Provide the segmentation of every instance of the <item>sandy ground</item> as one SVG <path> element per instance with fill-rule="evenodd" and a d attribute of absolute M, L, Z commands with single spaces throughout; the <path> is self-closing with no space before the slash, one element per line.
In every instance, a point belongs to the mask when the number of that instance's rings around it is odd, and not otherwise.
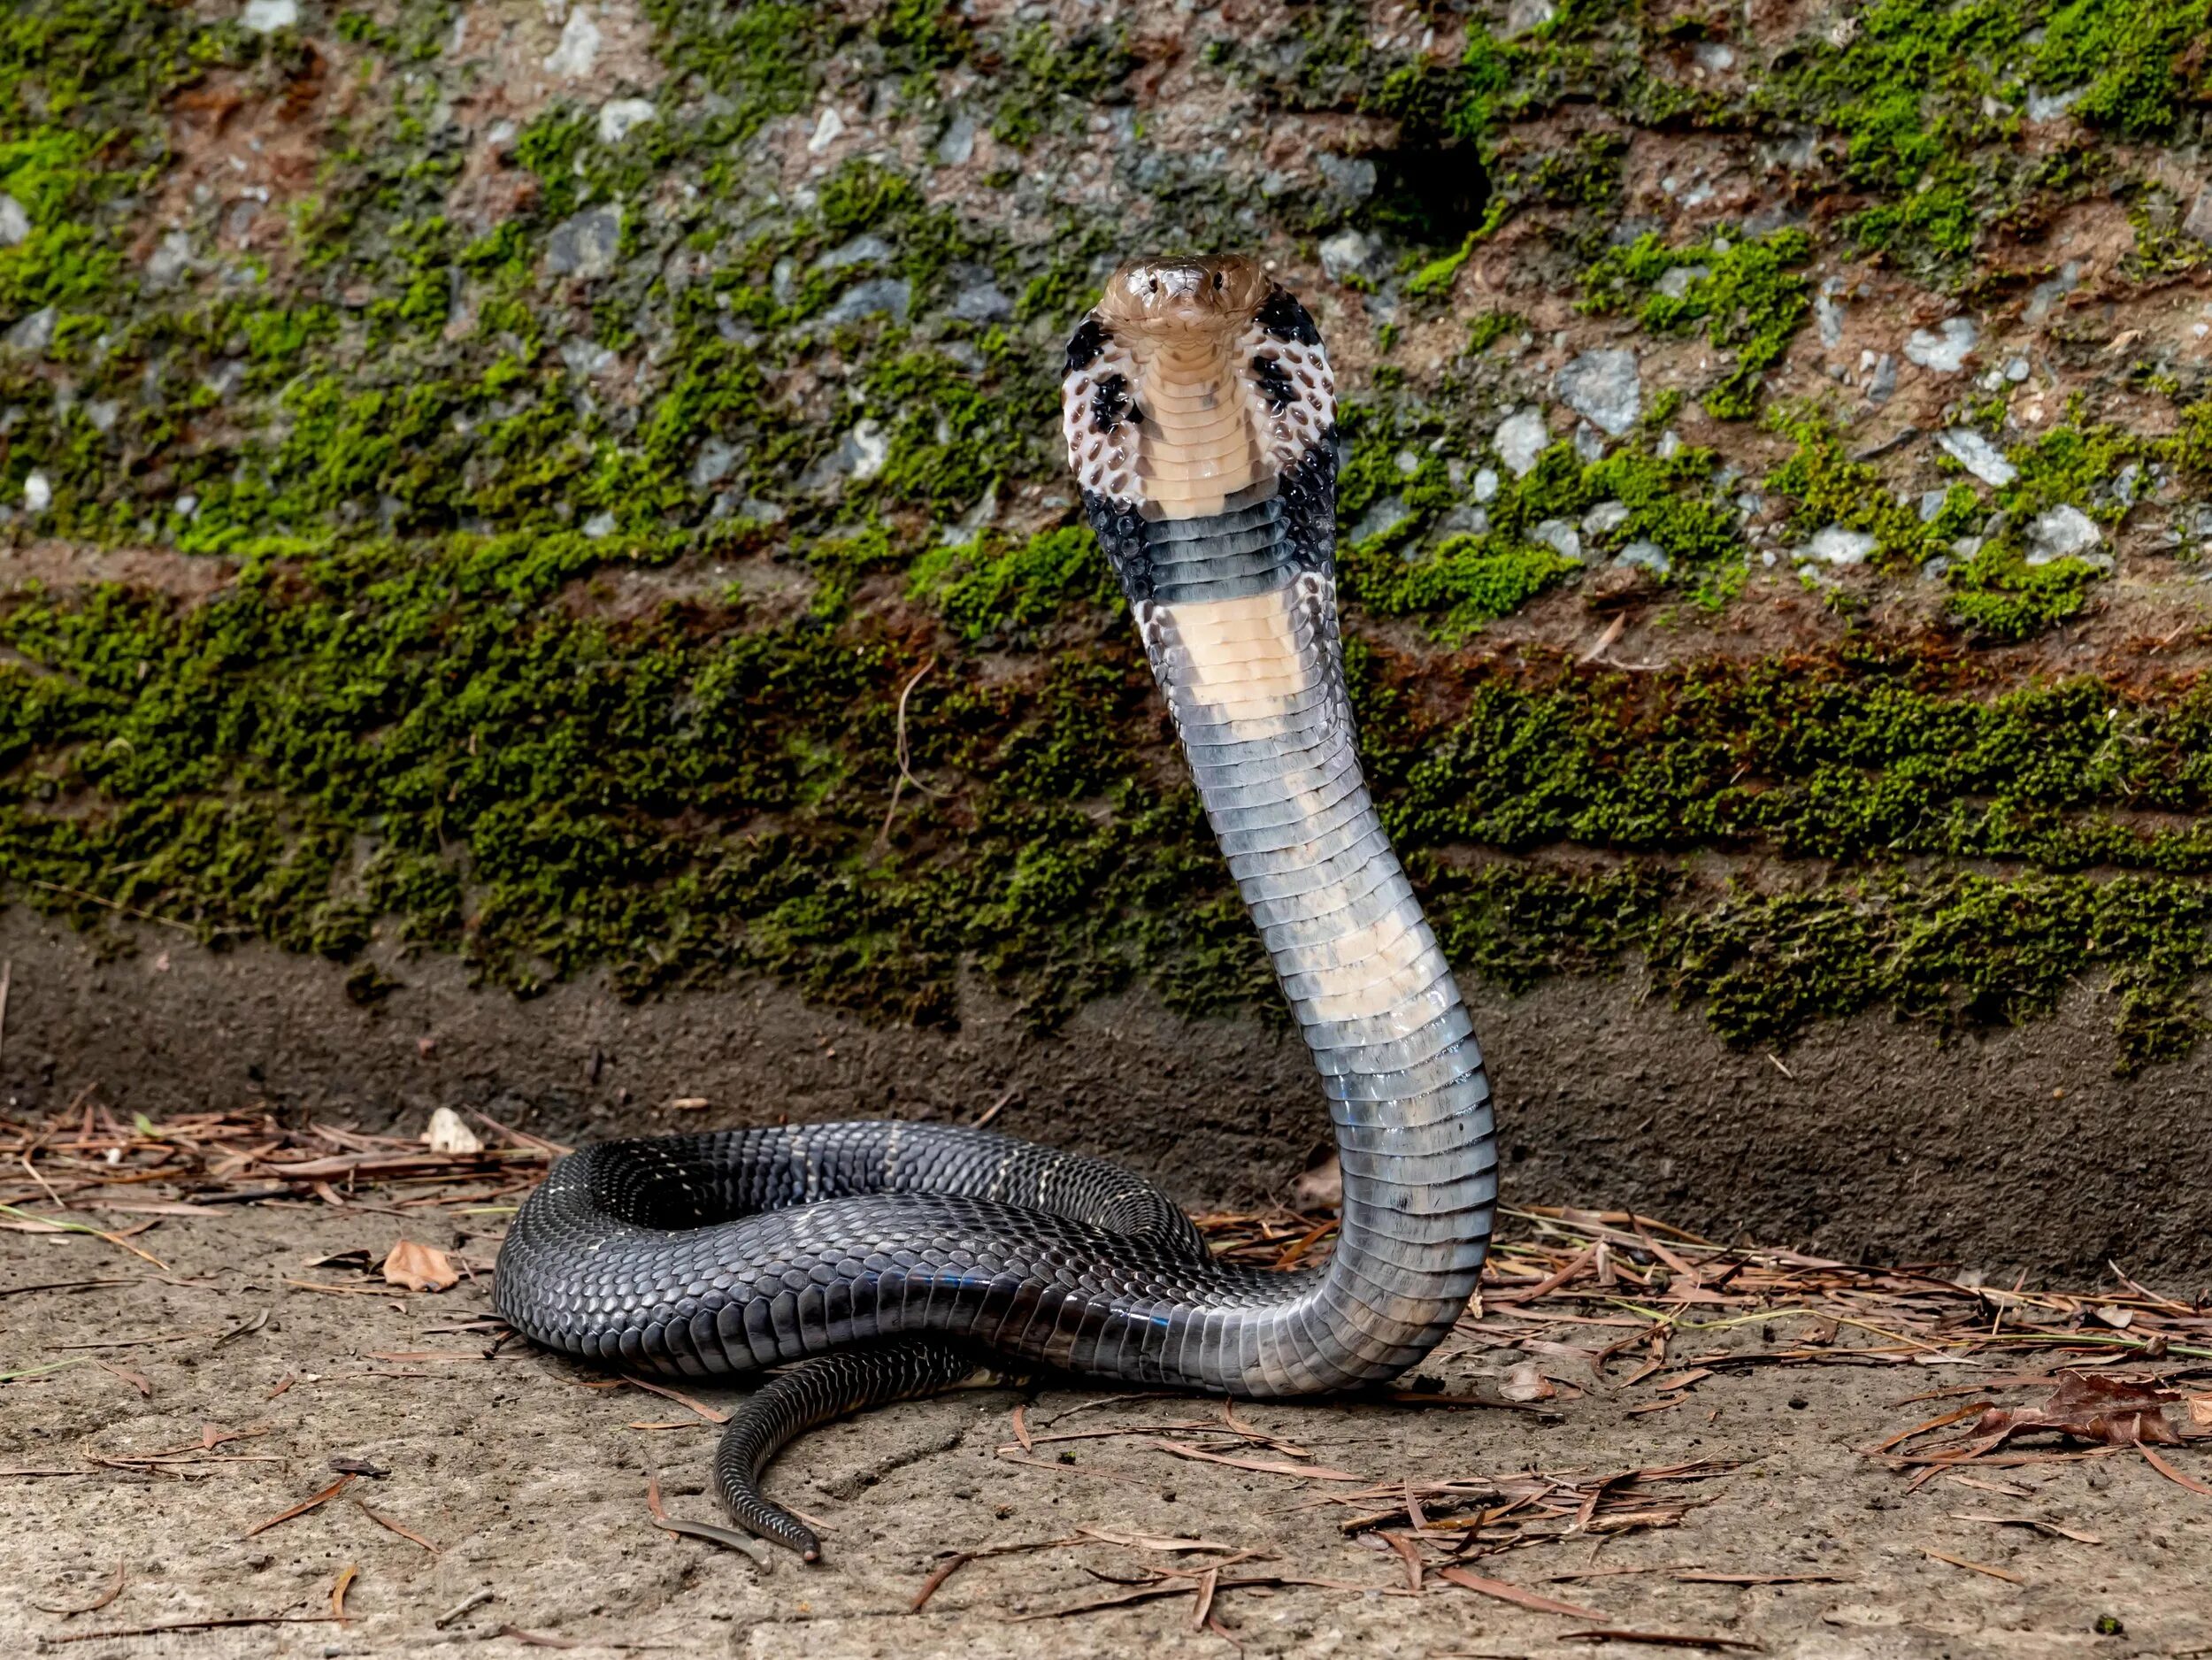
<path fill-rule="evenodd" d="M 1471 1323 L 1428 1369 L 1451 1394 L 1495 1394 L 1517 1366 L 1561 1380 L 1537 1406 L 1425 1407 L 1388 1401 L 1236 1408 L 1243 1439 L 1222 1433 L 1219 1403 L 1002 1387 L 895 1408 L 816 1433 L 771 1470 L 769 1489 L 826 1524 L 827 1560 L 811 1568 L 780 1553 L 769 1564 L 654 1526 L 646 1487 L 657 1471 L 671 1515 L 717 1519 L 704 1481 L 715 1430 L 686 1405 L 512 1344 L 496 1350 L 480 1328 L 501 1216 L 379 1204 L 373 1194 L 342 1208 L 305 1201 L 96 1216 L 103 1227 L 155 1222 L 129 1241 L 166 1270 L 88 1235 L 1 1233 L 0 1421 L 0 1654 L 296 1656 L 658 1652 L 753 1656 L 1208 1655 L 1540 1656 L 1670 1651 L 1576 1634 L 1623 1630 L 1724 1640 L 1702 1653 L 1891 1656 L 2212 1655 L 2212 1505 L 2126 1449 L 2015 1465 L 1984 1462 L 1927 1480 L 1863 1452 L 1977 1394 L 1905 1399 L 1987 1381 L 2001 1401 L 2018 1365 L 1720 1364 L 1686 1383 L 1502 1349 Z M 1374 1490 L 1487 1479 L 1527 1499 L 1461 1570 L 1581 1611 L 1541 1612 L 1439 1579 L 1443 1552 L 1429 1550 L 1418 1595 L 1391 1541 L 1341 1524 L 1400 1504 Z M 474 1276 L 438 1295 L 399 1292 L 363 1270 L 403 1235 L 445 1249 Z M 1141 1588 L 1151 1570 L 1218 1571 L 1203 1628 L 1194 1590 L 1093 1612 L 1058 1612 Z M 963 1565 L 917 1615 L 909 1607 L 949 1553 L 1062 1541 Z M 336 1482 L 333 1457 L 373 1465 L 311 1510 L 268 1525 Z M 245 1616 L 287 1620 L 131 1636 L 92 1634 Z M 2202 1442 L 2164 1449 L 2185 1478 L 2212 1480 Z M 1191 1458 L 1190 1450 L 1323 1473 L 1310 1476 Z M 1601 1478 L 1682 1465 L 1683 1475 L 1596 1487 Z M 1759 1346 L 1755 1322 L 1702 1341 Z M 726 1407 L 738 1392 L 700 1387 L 697 1401 Z"/>

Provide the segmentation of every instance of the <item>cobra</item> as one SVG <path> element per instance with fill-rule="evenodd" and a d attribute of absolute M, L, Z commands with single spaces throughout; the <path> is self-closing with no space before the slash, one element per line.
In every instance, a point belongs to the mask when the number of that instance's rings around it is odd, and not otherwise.
<path fill-rule="evenodd" d="M 1110 1164 L 964 1127 L 902 1122 L 833 1123 L 597 1143 L 561 1160 L 522 1206 L 498 1257 L 495 1305 L 514 1328 L 542 1346 L 595 1361 L 695 1378 L 786 1369 L 733 1416 L 716 1461 L 717 1487 L 736 1521 L 814 1558 L 819 1543 L 805 1525 L 758 1491 L 764 1464 L 797 1433 L 850 1410 L 949 1387 L 984 1365 L 1271 1399 L 1341 1390 L 1394 1376 L 1442 1339 L 1474 1290 L 1493 1225 L 1496 1171 L 1489 1087 L 1463 998 L 1369 797 L 1356 756 L 1334 596 L 1336 434 L 1333 378 L 1311 316 L 1252 259 L 1159 257 L 1124 265 L 1068 345 L 1063 425 L 1087 514 L 1125 592 L 1206 812 L 1317 1071 L 1342 1171 L 1341 1230 L 1322 1264 L 1279 1272 L 1212 1261 L 1191 1223 L 1157 1187 Z"/>

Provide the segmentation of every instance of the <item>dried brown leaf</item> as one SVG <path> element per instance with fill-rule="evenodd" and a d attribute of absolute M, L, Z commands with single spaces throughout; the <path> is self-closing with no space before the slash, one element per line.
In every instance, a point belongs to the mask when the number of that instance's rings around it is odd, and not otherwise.
<path fill-rule="evenodd" d="M 388 1284 L 419 1292 L 440 1292 L 457 1283 L 460 1276 L 443 1251 L 403 1238 L 394 1245 L 382 1264 L 382 1277 Z"/>

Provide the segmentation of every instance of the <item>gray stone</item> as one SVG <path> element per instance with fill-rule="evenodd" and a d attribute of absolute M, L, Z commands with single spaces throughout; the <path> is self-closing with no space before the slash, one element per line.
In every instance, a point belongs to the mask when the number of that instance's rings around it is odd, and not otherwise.
<path fill-rule="evenodd" d="M 1713 73 L 1724 73 L 1732 68 L 1736 61 L 1736 55 L 1732 48 L 1724 42 L 1714 41 L 1701 41 L 1693 50 L 1694 59 L 1699 67 Z"/>
<path fill-rule="evenodd" d="M 0 247 L 12 247 L 19 244 L 29 236 L 31 227 L 27 210 L 12 196 L 0 192 Z"/>
<path fill-rule="evenodd" d="M 1616 499 L 1597 503 L 1584 515 L 1580 526 L 1584 534 L 1594 536 L 1604 535 L 1617 528 L 1628 519 L 1631 511 L 1626 504 Z"/>
<path fill-rule="evenodd" d="M 2064 298 L 2078 286 L 2082 268 L 2078 262 L 2070 260 L 2062 264 L 2057 273 L 2033 288 L 2023 313 L 2024 321 L 2032 327 L 2039 327 L 2046 321 Z M 2212 241 L 2212 215 L 2208 215 L 2206 225 L 2200 234 L 2208 241 Z M 2212 191 L 2199 198 L 2198 209 L 2203 209 L 2212 198 Z"/>
<path fill-rule="evenodd" d="M 1701 265 L 1671 266 L 1663 273 L 1655 286 L 1656 293 L 1665 297 L 1676 300 L 1684 299 L 1694 285 L 1711 277 L 1711 267 Z"/>
<path fill-rule="evenodd" d="M 1493 434 L 1493 444 L 1500 458 L 1517 477 L 1531 472 L 1541 452 L 1549 445 L 1550 437 L 1542 411 L 1532 406 L 1512 414 L 1501 423 Z"/>
<path fill-rule="evenodd" d="M 1596 427 L 1585 421 L 1578 424 L 1572 438 L 1575 454 L 1586 465 L 1594 465 L 1605 457 L 1605 437 Z"/>
<path fill-rule="evenodd" d="M 193 247 L 188 233 L 174 228 L 165 234 L 147 261 L 146 276 L 149 282 L 157 287 L 163 287 L 173 282 L 189 268 L 193 261 Z"/>
<path fill-rule="evenodd" d="M 1970 474 L 1993 488 L 2001 488 L 2011 483 L 2017 476 L 2017 469 L 1990 440 L 1968 428 L 1947 428 L 1938 435 L 1937 446 L 1958 462 Z"/>
<path fill-rule="evenodd" d="M 935 157 L 940 163 L 949 165 L 962 165 L 972 158 L 978 129 L 975 120 L 964 112 L 953 116 L 934 147 Z"/>
<path fill-rule="evenodd" d="M 657 109 L 650 100 L 634 97 L 611 100 L 601 107 L 597 119 L 597 132 L 601 142 L 610 146 L 620 144 L 637 127 L 657 119 Z"/>
<path fill-rule="evenodd" d="M 2207 188 L 2198 194 L 2183 222 L 2184 231 L 2201 241 L 2212 243 L 2212 188 Z"/>
<path fill-rule="evenodd" d="M 694 488 L 704 490 L 718 483 L 731 473 L 736 458 L 736 451 L 720 438 L 710 437 L 703 442 L 690 471 L 689 480 Z"/>
<path fill-rule="evenodd" d="M 1632 349 L 1598 349 L 1579 354 L 1563 367 L 1555 377 L 1555 390 L 1562 401 L 1609 436 L 1619 436 L 1632 427 L 1640 411 L 1640 382 L 1636 355 Z"/>
<path fill-rule="evenodd" d="M 1935 330 L 1916 329 L 1906 342 L 1905 355 L 1910 362 L 1939 373 L 1958 373 L 1978 341 L 1978 330 L 1971 319 L 1962 315 L 1945 319 Z"/>
<path fill-rule="evenodd" d="M 1402 500 L 1394 496 L 1384 496 L 1371 503 L 1350 527 L 1349 538 L 1355 544 L 1387 531 L 1409 517 L 1409 510 Z"/>
<path fill-rule="evenodd" d="M 112 430 L 119 419 L 120 408 L 119 403 L 111 400 L 89 400 L 83 406 L 83 412 L 88 422 L 97 432 L 105 434 Z"/>
<path fill-rule="evenodd" d="M 1365 277 L 1371 274 L 1375 251 L 1368 238 L 1357 229 L 1347 227 L 1324 241 L 1318 250 L 1325 275 L 1332 281 L 1341 281 L 1348 276 Z"/>
<path fill-rule="evenodd" d="M 866 482 L 879 475 L 887 459 L 889 442 L 888 435 L 879 422 L 872 419 L 864 419 L 853 427 L 841 444 L 839 457 L 844 469 L 856 482 Z"/>
<path fill-rule="evenodd" d="M 615 353 L 594 341 L 580 337 L 563 342 L 557 354 L 571 373 L 580 379 L 595 378 L 615 361 Z"/>
<path fill-rule="evenodd" d="M 1877 546 L 1877 538 L 1870 533 L 1851 530 L 1839 525 L 1830 525 L 1814 535 L 1797 556 L 1801 562 L 1817 562 L 1835 565 L 1854 565 L 1863 564 L 1873 553 Z"/>
<path fill-rule="evenodd" d="M 1582 557 L 1580 536 L 1575 526 L 1564 519 L 1548 519 L 1532 526 L 1528 533 L 1530 540 L 1549 548 L 1563 558 L 1579 562 Z"/>
<path fill-rule="evenodd" d="M 264 34 L 296 26 L 298 21 L 299 10 L 297 0 L 247 0 L 241 15 L 241 25 L 249 31 Z"/>
<path fill-rule="evenodd" d="M 1553 0 L 1511 0 L 1507 10 L 1504 35 L 1509 39 L 1525 34 L 1551 21 L 1556 13 Z"/>
<path fill-rule="evenodd" d="M 1374 193 L 1378 181 L 1376 163 L 1363 157 L 1346 157 L 1325 151 L 1315 158 L 1314 165 L 1332 192 L 1349 204 L 1356 204 L 1365 200 Z"/>
<path fill-rule="evenodd" d="M 545 269 L 550 273 L 596 281 L 613 271 L 619 250 L 621 216 L 619 208 L 609 203 L 583 210 L 555 227 L 549 239 Z"/>
<path fill-rule="evenodd" d="M 23 502 L 25 512 L 33 515 L 42 513 L 50 503 L 52 492 L 50 480 L 43 471 L 33 471 L 26 476 L 23 488 Z"/>
<path fill-rule="evenodd" d="M 580 526 L 581 534 L 592 539 L 602 539 L 612 534 L 617 527 L 618 521 L 612 511 L 603 510 L 588 517 Z"/>
<path fill-rule="evenodd" d="M 1620 550 L 1612 562 L 1616 567 L 1645 569 L 1663 577 L 1671 572 L 1671 562 L 1668 554 L 1655 542 L 1640 539 L 1631 542 Z"/>
<path fill-rule="evenodd" d="M 979 323 L 988 323 L 1010 320 L 1015 312 L 1012 300 L 990 281 L 984 281 L 965 288 L 955 296 L 948 309 L 950 315 L 958 319 Z"/>
<path fill-rule="evenodd" d="M 1814 304 L 1815 318 L 1819 337 L 1824 347 L 1832 350 L 1841 344 L 1845 327 L 1845 311 L 1841 304 L 1830 294 L 1824 291 L 1816 296 Z"/>
<path fill-rule="evenodd" d="M 1868 387 L 1868 401 L 1877 406 L 1886 403 L 1894 393 L 1896 380 L 1896 360 L 1893 355 L 1884 352 L 1877 358 Z"/>
<path fill-rule="evenodd" d="M 2088 558 L 2102 546 L 2102 533 L 2086 513 L 2070 504 L 2062 504 L 2041 513 L 2030 522 L 2024 533 L 2024 562 L 2032 567 L 2068 557 Z"/>
<path fill-rule="evenodd" d="M 52 340 L 58 321 L 57 307 L 49 305 L 29 314 L 14 323 L 0 339 L 9 350 L 27 355 L 42 354 Z"/>
<path fill-rule="evenodd" d="M 883 237 L 871 233 L 857 236 L 820 256 L 810 268 L 816 271 L 835 270 L 864 263 L 886 263 L 894 257 L 895 250 L 891 243 Z"/>
<path fill-rule="evenodd" d="M 1936 488 L 1923 492 L 1918 500 L 1918 516 L 1922 523 L 1931 523 L 1940 514 L 1947 502 L 1949 492 L 1947 488 Z"/>
<path fill-rule="evenodd" d="M 1472 482 L 1472 496 L 1475 502 L 1486 503 L 1495 498 L 1499 489 L 1501 481 L 1495 469 L 1486 466 L 1476 471 Z"/>
<path fill-rule="evenodd" d="M 1438 534 L 1443 536 L 1460 534 L 1483 535 L 1490 529 L 1490 517 L 1484 508 L 1462 503 L 1449 510 L 1439 519 L 1435 527 Z"/>
<path fill-rule="evenodd" d="M 2050 94 L 2032 87 L 2028 89 L 2026 100 L 2026 117 L 2031 123 L 2042 124 L 2055 120 L 2065 115 L 2087 88 L 2084 87 L 2078 87 L 2061 92 Z"/>
<path fill-rule="evenodd" d="M 910 284 L 903 279 L 880 278 L 855 284 L 821 315 L 824 325 L 833 327 L 856 322 L 870 316 L 887 313 L 898 322 L 906 320 L 910 302 Z"/>

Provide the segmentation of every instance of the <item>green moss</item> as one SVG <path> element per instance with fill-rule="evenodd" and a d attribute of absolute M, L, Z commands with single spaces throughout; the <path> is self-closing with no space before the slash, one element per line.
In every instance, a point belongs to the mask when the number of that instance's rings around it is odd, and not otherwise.
<path fill-rule="evenodd" d="M 1805 232 L 1786 228 L 1761 240 L 1714 240 L 1684 248 L 1671 248 L 1651 232 L 1632 243 L 1609 251 L 1585 272 L 1583 309 L 1601 312 L 1624 310 L 1640 301 L 1638 315 L 1644 327 L 1658 333 L 1699 332 L 1715 346 L 1737 354 L 1733 369 L 1699 396 L 1708 412 L 1719 419 L 1744 419 L 1755 411 L 1761 374 L 1781 358 L 1811 312 L 1810 284 L 1797 269 L 1810 258 L 1815 245 Z M 1654 291 L 1671 271 L 1685 273 L 1673 294 Z"/>

